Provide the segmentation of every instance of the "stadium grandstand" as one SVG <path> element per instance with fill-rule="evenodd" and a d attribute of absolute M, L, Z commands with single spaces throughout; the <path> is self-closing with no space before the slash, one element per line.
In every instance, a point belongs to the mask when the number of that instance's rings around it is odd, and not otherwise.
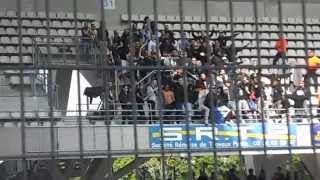
<path fill-rule="evenodd" d="M 320 57 L 320 2 L 316 0 L 42 0 L 0 0 L 0 180 L 162 180 L 319 180 L 320 150 Z"/>

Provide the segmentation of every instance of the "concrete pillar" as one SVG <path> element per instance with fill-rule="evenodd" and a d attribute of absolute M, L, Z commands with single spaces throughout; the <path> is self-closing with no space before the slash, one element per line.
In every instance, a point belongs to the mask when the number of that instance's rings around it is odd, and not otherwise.
<path fill-rule="evenodd" d="M 278 7 L 277 0 L 264 0 L 264 16 L 267 17 L 278 17 Z"/>
<path fill-rule="evenodd" d="M 247 171 L 252 168 L 253 169 L 254 169 L 257 174 L 254 163 L 254 158 L 251 154 L 250 156 L 244 156 L 245 166 L 245 167 Z"/>
<path fill-rule="evenodd" d="M 284 170 L 285 167 L 287 162 L 290 160 L 288 155 L 266 155 L 268 156 L 260 155 L 255 155 L 254 157 L 253 155 L 254 168 L 256 172 L 257 175 L 259 175 L 262 168 L 266 171 L 267 179 L 270 179 L 277 168 L 279 165 Z"/>
<path fill-rule="evenodd" d="M 56 73 L 55 78 L 55 82 L 58 88 L 56 92 L 58 93 L 58 95 L 57 97 L 59 110 L 67 110 L 68 101 L 72 75 L 72 70 L 66 70 L 62 69 L 64 70 L 57 70 Z"/>
<path fill-rule="evenodd" d="M 315 178 L 320 177 L 319 164 L 320 166 L 320 154 L 303 154 L 305 155 L 300 155 L 301 159 L 307 167 L 308 169 Z"/>
<path fill-rule="evenodd" d="M 81 176 L 81 180 L 105 180 L 105 178 L 104 178 L 109 169 L 109 168 L 113 168 L 112 167 L 108 167 L 108 159 L 93 159 L 89 164 L 86 171 L 85 175 L 82 178 Z"/>

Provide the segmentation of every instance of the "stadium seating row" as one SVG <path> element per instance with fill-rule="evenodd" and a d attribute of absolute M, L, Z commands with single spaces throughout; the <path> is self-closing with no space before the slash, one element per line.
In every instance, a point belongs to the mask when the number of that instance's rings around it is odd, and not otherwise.
<path fill-rule="evenodd" d="M 180 22 L 180 16 L 172 15 L 158 15 L 158 21 L 161 22 L 166 22 L 171 23 Z M 279 22 L 279 18 L 277 17 L 258 17 L 258 22 L 264 24 L 278 24 Z M 184 16 L 183 20 L 187 23 L 189 22 L 196 23 L 201 23 L 205 22 L 205 17 L 201 16 Z M 243 24 L 241 23 L 248 24 L 253 24 L 254 22 L 254 17 L 234 17 L 233 20 L 234 23 Z M 207 18 L 209 22 L 224 23 L 230 23 L 230 19 L 229 17 L 217 16 L 212 16 Z M 283 24 L 293 24 L 291 25 L 303 24 L 303 19 L 301 18 L 295 18 L 289 17 L 291 18 L 283 18 Z M 147 15 L 139 14 L 141 15 L 136 14 L 132 14 L 130 19 L 134 22 L 142 22 L 146 16 L 149 16 L 151 20 L 155 19 L 153 15 Z M 306 23 L 309 24 L 319 24 L 320 20 L 317 18 L 306 18 Z M 127 15 L 129 14 L 122 14 L 121 16 L 121 20 L 124 21 L 128 21 L 129 16 Z"/>
<path fill-rule="evenodd" d="M 45 118 L 49 118 L 49 113 L 47 112 L 25 112 L 24 115 L 25 118 L 28 119 L 32 119 L 39 118 L 43 121 Z M 0 112 L 0 119 L 10 119 L 11 122 L 13 119 L 17 119 L 21 118 L 21 116 L 20 112 Z M 58 111 L 54 111 L 53 113 L 53 117 L 57 118 L 62 117 L 62 112 Z M 5 123 L 2 121 L 3 122 L 0 122 L 5 124 L 2 125 L 7 127 L 16 126 L 16 125 L 8 123 Z M 42 125 L 46 126 L 50 126 L 50 124 L 51 123 L 47 122 Z M 33 126 L 37 126 L 39 125 L 35 125 L 35 123 L 31 123 L 28 125 Z"/>
<path fill-rule="evenodd" d="M 50 21 L 50 27 L 53 28 L 74 28 L 75 26 L 75 22 L 70 20 L 59 21 L 57 20 L 54 20 Z M 22 27 L 33 27 L 42 28 L 46 27 L 47 21 L 45 20 L 40 20 L 36 19 L 38 20 L 22 20 Z M 16 19 L 0 19 L 0 27 L 17 27 L 18 25 L 18 20 Z M 84 22 L 85 21 L 81 21 L 77 23 L 78 27 L 80 28 L 83 26 Z"/>
<path fill-rule="evenodd" d="M 184 31 L 205 31 L 206 29 L 206 25 L 204 24 L 191 24 L 185 23 L 183 26 Z M 234 27 L 234 31 L 241 32 L 247 32 L 255 31 L 255 26 L 251 24 L 236 24 Z M 283 27 L 283 31 L 286 32 L 304 32 L 304 29 L 302 25 L 284 25 Z M 280 31 L 278 26 L 276 25 L 259 25 L 258 27 L 258 31 L 267 32 L 278 32 Z M 209 30 L 213 29 L 213 28 L 218 31 L 230 31 L 231 27 L 229 24 L 210 24 L 209 26 Z M 181 26 L 182 25 L 178 24 L 159 23 L 158 26 L 158 30 L 163 30 L 165 26 L 168 26 L 168 28 L 174 31 L 179 31 L 181 30 Z M 306 30 L 308 31 L 306 32 L 320 32 L 320 26 L 318 25 L 308 25 Z M 137 26 L 140 30 L 143 26 L 143 23 L 138 23 Z"/>
<path fill-rule="evenodd" d="M 18 64 L 20 63 L 19 56 L 0 56 L 0 64 Z M 30 56 L 22 56 L 22 60 L 24 64 L 30 64 L 34 63 L 32 61 L 32 57 Z"/>
<path fill-rule="evenodd" d="M 22 28 L 22 34 L 25 36 L 35 36 L 35 35 L 39 36 L 43 36 L 47 35 L 47 33 L 46 29 L 42 28 L 36 29 L 38 28 Z M 57 35 L 64 36 L 75 36 L 76 34 L 74 29 L 50 29 L 50 35 L 57 36 Z M 17 36 L 18 34 L 18 28 L 13 28 L 7 27 L 9 28 L 0 27 L 0 34 L 1 36 L 6 35 L 11 35 Z M 78 35 L 81 35 L 80 29 Z"/>
<path fill-rule="evenodd" d="M 27 11 L 29 12 L 21 12 L 21 15 L 23 19 L 45 19 L 46 17 L 46 13 L 41 11 L 37 12 L 31 11 Z M 72 21 L 75 17 L 73 13 L 67 12 L 50 12 L 49 15 L 50 19 L 58 19 L 62 20 L 67 19 L 72 19 Z M 12 10 L 2 11 L 4 10 L 0 11 L 0 18 L 17 18 L 17 11 Z M 82 13 L 77 13 L 77 18 L 80 20 L 91 20 L 91 21 L 95 19 L 95 16 L 92 14 L 86 13 L 88 14 Z"/>

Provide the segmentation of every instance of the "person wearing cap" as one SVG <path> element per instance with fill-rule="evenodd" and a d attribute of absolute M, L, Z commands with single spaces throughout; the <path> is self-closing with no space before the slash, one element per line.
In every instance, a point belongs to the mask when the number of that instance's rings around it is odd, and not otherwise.
<path fill-rule="evenodd" d="M 282 64 L 284 65 L 285 63 L 286 54 L 288 47 L 288 41 L 282 34 L 278 34 L 279 38 L 276 42 L 275 49 L 277 50 L 277 54 L 275 56 L 273 60 L 273 65 L 276 65 L 278 60 L 281 58 L 283 62 Z"/>
<path fill-rule="evenodd" d="M 320 60 L 318 56 L 317 58 L 315 51 L 310 51 L 309 53 L 308 64 L 307 73 L 304 78 L 304 82 L 306 83 L 306 86 L 310 86 L 310 79 L 312 79 L 314 84 L 316 88 L 316 91 L 318 88 L 317 76 L 316 72 L 318 68 L 319 64 L 320 66 Z"/>

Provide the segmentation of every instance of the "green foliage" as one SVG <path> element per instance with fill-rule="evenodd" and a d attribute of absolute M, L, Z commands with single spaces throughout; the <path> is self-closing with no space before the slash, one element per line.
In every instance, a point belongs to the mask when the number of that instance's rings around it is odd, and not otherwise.
<path fill-rule="evenodd" d="M 113 171 L 116 172 L 120 169 L 124 167 L 130 163 L 134 160 L 134 157 L 120 157 L 122 158 L 118 158 L 114 160 L 113 165 Z"/>
<path fill-rule="evenodd" d="M 201 156 L 197 157 L 193 157 L 191 161 L 192 167 L 191 167 L 194 174 L 197 178 L 201 173 L 206 173 L 209 177 L 215 169 L 215 164 L 218 171 L 219 176 L 220 174 L 219 180 L 223 177 L 231 167 L 239 167 L 240 160 L 238 156 L 218 157 L 216 162 L 212 156 Z M 174 178 L 174 177 L 178 180 L 183 180 L 187 178 L 188 174 L 188 162 L 186 158 L 177 156 L 173 156 L 169 157 L 166 157 L 165 161 L 166 175 L 168 177 Z M 162 175 L 161 158 L 152 158 L 141 166 L 139 168 L 139 173 L 144 172 L 144 176 L 148 179 L 156 180 L 161 179 Z M 135 158 L 131 157 L 122 157 L 124 158 L 119 158 L 114 161 L 113 167 L 115 172 L 130 163 Z M 122 179 L 131 180 L 136 179 L 136 173 L 132 172 L 127 175 Z"/>

